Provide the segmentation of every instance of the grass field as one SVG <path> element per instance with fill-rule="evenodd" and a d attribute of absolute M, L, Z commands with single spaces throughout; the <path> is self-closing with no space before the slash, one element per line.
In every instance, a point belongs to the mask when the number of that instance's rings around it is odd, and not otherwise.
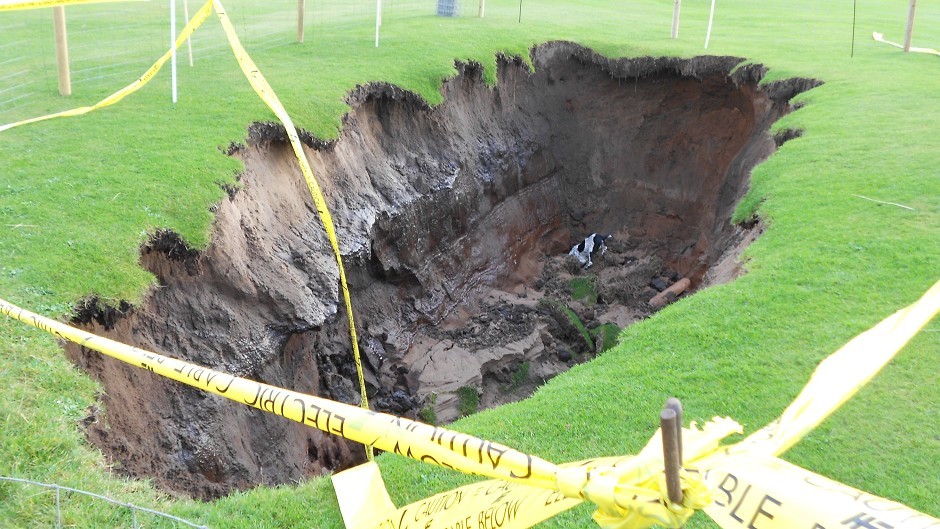
<path fill-rule="evenodd" d="M 453 428 L 504 443 L 555 462 L 636 452 L 654 431 L 657 412 L 667 395 L 682 398 L 688 420 L 727 414 L 751 432 L 775 418 L 800 390 L 818 361 L 855 335 L 917 298 L 940 277 L 940 151 L 936 143 L 940 111 L 940 57 L 912 54 L 870 40 L 873 30 L 901 42 L 909 3 L 896 0 L 858 2 L 854 57 L 850 56 L 853 2 L 721 0 L 707 53 L 738 56 L 770 66 L 770 80 L 796 76 L 821 79 L 826 84 L 797 98 L 805 106 L 776 125 L 805 131 L 754 171 L 751 188 L 736 216 L 760 215 L 769 229 L 746 253 L 748 274 L 730 284 L 703 291 L 626 330 L 618 347 L 556 379 L 526 401 L 462 419 Z M 94 294 L 106 300 L 140 300 L 153 279 L 137 266 L 138 246 L 157 228 L 172 228 L 195 246 L 207 245 L 213 205 L 224 197 L 218 183 L 233 183 L 240 164 L 220 152 L 232 142 L 243 142 L 249 122 L 274 119 L 256 97 L 224 48 L 218 21 L 210 19 L 194 39 L 196 67 L 180 67 L 180 103 L 170 104 L 168 71 L 116 106 L 81 117 L 49 121 L 0 133 L 0 297 L 59 318 L 80 298 Z M 247 48 L 299 126 L 323 138 L 335 137 L 345 108 L 342 96 L 355 85 L 378 80 L 393 83 L 438 103 L 440 81 L 455 73 L 454 60 L 480 61 L 492 76 L 497 52 L 524 55 L 534 43 L 558 39 L 575 40 L 610 56 L 703 54 L 708 2 L 683 2 L 680 40 L 669 39 L 672 1 L 526 0 L 519 24 L 519 1 L 489 0 L 485 19 L 433 17 L 433 2 L 388 2 L 380 48 L 374 48 L 369 2 L 308 2 L 313 24 L 304 44 L 293 43 L 295 2 L 225 1 Z M 58 483 L 165 510 L 212 527 L 341 527 L 329 480 L 240 493 L 207 505 L 166 497 L 145 482 L 119 479 L 97 451 L 84 444 L 78 422 L 95 402 L 97 384 L 71 367 L 53 340 L 5 319 L 0 322 L 0 475 Z M 935 320 L 861 393 L 785 456 L 787 460 L 842 482 L 940 517 L 940 322 Z M 95 102 L 137 77 L 162 52 L 167 8 L 152 2 L 69 7 L 76 94 L 64 99 L 56 94 L 50 11 L 0 12 L 0 83 L 26 72 L 35 77 L 24 97 L 17 84 L 0 85 L 0 123 Z M 385 455 L 379 461 L 394 501 L 400 505 L 467 481 L 467 477 Z M 54 494 L 0 482 L 0 527 L 50 527 L 55 521 Z M 88 500 L 69 498 L 63 522 L 76 527 L 133 527 L 130 514 Z M 940 48 L 940 3 L 919 4 L 914 45 Z M 583 527 L 592 523 L 584 506 L 547 523 L 546 527 Z M 866 201 L 857 195 L 908 205 L 912 210 Z M 686 527 L 715 526 L 700 513 Z"/>

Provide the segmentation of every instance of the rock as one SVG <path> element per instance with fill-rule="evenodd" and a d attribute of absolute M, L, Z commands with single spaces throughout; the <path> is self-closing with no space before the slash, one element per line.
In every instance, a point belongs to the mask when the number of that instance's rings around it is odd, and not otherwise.
<path fill-rule="evenodd" d="M 667 286 L 665 282 L 662 278 L 656 277 L 651 280 L 649 284 L 654 289 L 658 292 L 662 292 L 666 290 Z"/>

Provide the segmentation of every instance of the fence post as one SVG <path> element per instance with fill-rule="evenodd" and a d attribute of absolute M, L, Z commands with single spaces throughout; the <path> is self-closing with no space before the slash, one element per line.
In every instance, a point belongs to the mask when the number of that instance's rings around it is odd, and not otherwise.
<path fill-rule="evenodd" d="M 191 38 L 187 38 L 188 55 L 189 63 L 191 67 L 194 65 Z M 184 0 L 183 5 L 184 9 L 184 13 L 186 24 L 187 26 L 190 21 L 188 6 L 188 0 Z"/>
<path fill-rule="evenodd" d="M 298 14 L 297 37 L 297 43 L 304 43 L 304 18 L 305 0 L 298 0 Z"/>
<path fill-rule="evenodd" d="M 484 17 L 485 5 L 485 0 L 479 0 L 478 16 L 479 18 L 483 18 Z"/>
<path fill-rule="evenodd" d="M 665 402 L 665 407 L 673 410 L 676 415 L 676 434 L 679 464 L 681 465 L 683 461 L 683 447 L 681 431 L 683 420 L 683 411 L 681 402 L 678 398 L 672 397 Z"/>
<path fill-rule="evenodd" d="M 681 427 L 677 421 L 677 411 L 667 404 L 662 410 L 660 416 L 665 473 L 668 497 L 672 503 L 682 503 L 683 497 L 679 474 L 681 463 L 680 447 Z"/>
<path fill-rule="evenodd" d="M 71 90 L 69 60 L 66 24 L 65 9 L 63 5 L 53 7 L 55 40 L 58 75 L 58 86 L 60 95 L 65 96 L 71 95 Z"/>
<path fill-rule="evenodd" d="M 674 9 L 672 23 L 672 27 L 671 38 L 675 39 L 678 38 L 679 22 L 680 18 L 681 0 L 674 0 Z"/>
<path fill-rule="evenodd" d="M 710 37 L 712 30 L 712 25 L 714 16 L 715 6 L 716 0 L 711 0 L 711 5 L 710 10 L 707 30 L 704 48 L 708 49 L 707 48 L 709 43 Z"/>
<path fill-rule="evenodd" d="M 176 0 L 170 0 L 170 35 L 171 57 L 171 99 L 174 104 L 178 102 L 177 79 L 177 58 L 175 41 L 176 43 Z"/>
<path fill-rule="evenodd" d="M 916 0 L 910 0 L 909 12 L 906 29 L 904 44 L 903 49 L 905 53 L 910 51 L 914 22 L 915 14 Z"/>
<path fill-rule="evenodd" d="M 375 36 L 375 47 L 378 48 L 379 46 L 379 41 L 380 29 L 382 22 L 382 0 L 376 0 L 376 13 Z"/>

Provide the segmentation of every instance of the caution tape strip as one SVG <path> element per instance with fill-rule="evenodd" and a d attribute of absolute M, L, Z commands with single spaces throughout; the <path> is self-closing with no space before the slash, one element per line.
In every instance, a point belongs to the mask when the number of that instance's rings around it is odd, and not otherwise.
<path fill-rule="evenodd" d="M 940 312 L 940 281 L 934 285 L 915 303 L 896 312 L 868 330 L 858 335 L 818 364 L 806 386 L 776 421 L 757 431 L 733 448 L 739 452 L 780 455 L 798 442 L 852 397 L 874 377 L 904 346 L 923 327 Z"/>
<path fill-rule="evenodd" d="M 222 4 L 217 0 L 208 0 L 185 27 L 176 40 L 175 48 L 179 48 L 208 17 L 214 7 L 240 68 L 257 94 L 274 113 L 284 126 L 290 143 L 314 202 L 317 213 L 323 225 L 337 263 L 341 290 L 348 321 L 351 344 L 360 389 L 361 407 L 368 409 L 369 405 L 350 293 L 334 223 L 321 190 L 305 154 L 295 126 L 273 89 L 263 76 L 240 42 Z M 69 110 L 0 126 L 0 132 L 19 126 L 55 118 L 77 116 L 112 105 L 146 85 L 156 74 L 171 56 L 174 50 L 170 50 L 159 59 L 137 80 L 94 105 Z M 373 458 L 373 451 L 367 445 L 366 452 L 369 459 Z"/>
<path fill-rule="evenodd" d="M 702 479 L 691 473 L 683 475 L 687 496 L 682 505 L 668 504 L 664 490 L 658 486 L 658 477 L 662 472 L 662 454 L 656 452 L 659 436 L 650 442 L 651 448 L 634 457 L 600 461 L 603 465 L 581 464 L 574 467 L 562 467 L 503 445 L 466 434 L 325 399 L 246 379 L 141 349 L 83 331 L 0 300 L 0 313 L 86 348 L 173 380 L 344 438 L 416 460 L 464 472 L 556 492 L 557 496 L 592 501 L 611 516 L 639 516 L 657 523 L 677 524 L 707 503 L 704 497 L 688 492 L 705 489 L 699 485 Z M 687 461 L 693 462 L 716 451 L 721 439 L 740 430 L 740 426 L 726 418 L 708 422 L 702 430 L 686 430 L 684 444 Z"/>
<path fill-rule="evenodd" d="M 144 86 L 155 76 L 166 62 L 171 58 L 173 50 L 169 50 L 150 67 L 145 72 L 140 78 L 103 99 L 94 105 L 75 108 L 60 112 L 19 121 L 0 126 L 0 132 L 24 125 L 62 117 L 72 117 L 82 115 L 115 104 Z M 175 48 L 178 49 L 211 14 L 211 0 L 209 0 L 195 13 L 193 17 L 180 33 L 175 42 Z"/>
<path fill-rule="evenodd" d="M 160 375 L 369 446 L 468 473 L 493 477 L 529 488 L 552 491 L 568 506 L 586 499 L 599 504 L 595 518 L 603 527 L 640 528 L 656 523 L 678 528 L 694 509 L 704 507 L 708 492 L 694 472 L 683 472 L 683 489 L 688 500 L 681 505 L 669 504 L 659 479 L 661 460 L 655 437 L 639 456 L 594 466 L 596 461 L 559 466 L 499 444 L 463 434 L 252 381 L 115 342 L 56 322 L 0 300 L 0 312 L 53 334 Z M 769 457 L 795 444 L 863 386 L 924 325 L 940 311 L 940 283 L 935 284 L 922 299 L 863 334 L 821 364 L 810 383 L 779 420 L 732 447 L 718 450 L 718 442 L 737 428 L 736 422 L 716 419 L 701 430 L 688 430 L 685 447 L 687 466 L 739 460 L 745 454 Z M 214 6 L 237 59 L 254 90 L 282 121 L 336 255 L 364 407 L 367 403 L 349 294 L 334 225 L 290 117 L 241 44 L 219 0 L 209 0 L 184 29 L 175 43 L 177 49 L 208 16 L 210 4 Z M 79 115 L 116 103 L 148 82 L 171 55 L 169 51 L 138 80 L 93 106 L 27 120 L 0 127 L 0 132 L 12 127 L 58 117 Z M 482 511 L 476 521 L 475 528 L 504 527 L 521 504 L 497 503 L 492 511 Z M 864 511 L 840 522 L 855 527 L 895 527 Z M 428 517 L 433 509 L 448 505 L 448 493 L 440 494 L 437 504 L 419 503 L 427 507 L 422 516 Z M 767 494 L 755 513 L 750 526 L 761 516 L 772 521 L 773 515 L 763 508 Z M 12 3 L 10 10 L 30 4 L 42 4 L 91 3 L 78 1 Z M 868 362 L 859 362 L 872 343 L 880 354 Z M 469 516 L 460 521 L 442 527 L 469 529 L 472 520 Z M 405 527 L 390 517 L 376 527 Z M 539 520 L 518 518 L 525 528 Z M 917 513 L 922 518 L 933 526 L 934 518 Z M 769 458 L 764 466 L 781 466 Z M 737 522 L 743 521 L 735 515 L 737 507 L 729 515 Z M 731 500 L 732 492 L 718 486 Z M 521 491 L 527 499 L 532 491 Z M 398 511 L 408 513 L 411 505 Z"/>
<path fill-rule="evenodd" d="M 905 47 L 901 44 L 886 40 L 883 34 L 878 32 L 873 32 L 872 36 L 873 40 L 887 44 L 897 48 L 903 49 Z M 940 56 L 940 50 L 929 48 L 911 46 L 908 48 L 910 52 L 923 53 L 938 56 Z"/>
<path fill-rule="evenodd" d="M 940 520 L 899 503 L 861 491 L 766 454 L 741 454 L 713 463 L 704 478 L 714 491 L 714 501 L 703 510 L 724 529 L 740 529 L 751 527 L 762 529 L 921 529 L 940 528 Z"/>
<path fill-rule="evenodd" d="M 737 444 L 714 450 L 701 446 L 702 432 L 696 429 L 683 429 L 684 442 L 693 442 L 691 450 L 686 445 L 682 489 L 703 505 L 705 512 L 725 529 L 788 529 L 801 526 L 810 529 L 927 529 L 940 527 L 940 520 L 898 503 L 871 495 L 775 458 L 793 445 L 829 416 L 871 379 L 917 332 L 940 312 L 940 281 L 913 304 L 892 315 L 855 338 L 820 363 L 805 388 L 779 419 Z M 641 473 L 632 479 L 608 479 L 611 469 L 635 464 L 633 459 L 585 461 L 561 466 L 564 472 L 572 468 L 592 468 L 579 496 L 543 490 L 518 483 L 487 481 L 444 492 L 395 510 L 389 498 L 376 468 L 366 465 L 334 475 L 333 482 L 347 529 L 399 529 L 409 527 L 436 529 L 524 529 L 581 503 L 581 499 L 600 499 L 594 518 L 603 528 L 643 529 L 653 522 L 669 527 L 680 527 L 688 515 L 656 496 L 665 489 L 662 476 L 660 436 L 658 432 L 637 458 L 647 460 L 642 466 L 656 474 Z M 616 505 L 604 504 L 603 498 L 618 498 Z M 615 492 L 601 495 L 596 488 L 609 488 Z M 718 420 L 705 427 L 717 427 Z"/>
<path fill-rule="evenodd" d="M 0 4 L 0 11 L 8 11 L 34 9 L 70 5 L 104 3 L 112 3 L 132 1 L 150 1 L 148 0 L 33 0 L 35 1 L 10 3 L 6 4 Z"/>
<path fill-rule="evenodd" d="M 0 299 L 0 312 L 60 338 L 170 379 L 318 429 L 324 432 L 421 461 L 490 477 L 539 484 L 544 487 L 554 487 L 555 465 L 504 446 L 468 435 L 341 403 L 238 377 L 195 364 L 168 357 L 95 335 L 28 311 Z"/>
<path fill-rule="evenodd" d="M 274 113 L 284 126 L 290 143 L 314 202 L 317 211 L 327 235 L 335 257 L 338 269 L 341 289 L 348 321 L 352 350 L 359 383 L 361 402 L 362 407 L 368 409 L 368 400 L 350 294 L 341 253 L 333 221 L 325 200 L 304 152 L 298 133 L 291 119 L 272 88 L 241 44 L 233 27 L 221 3 L 217 0 L 213 0 L 215 10 L 242 71 L 257 94 Z M 367 456 L 371 460 L 373 456 L 372 450 L 367 447 Z"/>
<path fill-rule="evenodd" d="M 848 399 L 940 311 L 940 281 L 919 300 L 855 338 L 821 364 L 800 396 L 768 430 L 762 430 L 734 446 L 719 447 L 722 438 L 742 430 L 734 420 L 716 418 L 699 428 L 684 429 L 683 442 L 685 468 L 680 475 L 686 498 L 681 505 L 668 502 L 662 475 L 663 464 L 659 431 L 637 456 L 584 462 L 560 466 L 502 445 L 457 432 L 308 395 L 238 377 L 126 345 L 68 326 L 0 300 L 1 313 L 62 338 L 157 374 L 351 440 L 428 463 L 522 485 L 506 499 L 545 498 L 547 510 L 538 509 L 515 519 L 528 522 L 554 512 L 549 497 L 568 507 L 586 499 L 598 505 L 594 519 L 605 528 L 643 528 L 655 523 L 678 528 L 694 511 L 711 504 L 710 489 L 703 483 L 709 472 L 725 468 L 728 474 L 739 473 L 742 459 L 764 457 L 764 466 L 781 466 L 772 459 L 808 433 L 807 424 L 816 425 Z M 393 523 L 396 516 L 420 516 L 420 505 L 413 504 L 389 513 L 373 509 L 363 527 L 404 527 Z M 519 505 L 504 502 L 490 515 L 506 517 L 510 511 L 516 513 Z M 771 519 L 770 506 L 761 504 L 753 516 Z M 484 513 L 483 526 L 503 526 Z M 477 507 L 468 504 L 463 519 L 464 524 Z M 531 489 L 556 492 L 556 496 L 546 496 Z M 717 492 L 734 493 L 726 487 L 717 486 Z M 443 492 L 438 501 L 448 504 Z M 859 521 L 869 515 L 861 512 Z M 476 486 L 493 487 L 493 483 Z"/>

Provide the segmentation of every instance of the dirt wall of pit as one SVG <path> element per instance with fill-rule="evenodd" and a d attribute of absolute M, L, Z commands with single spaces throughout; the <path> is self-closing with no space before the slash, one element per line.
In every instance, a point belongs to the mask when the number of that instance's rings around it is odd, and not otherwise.
<path fill-rule="evenodd" d="M 373 403 L 380 409 L 413 416 L 429 395 L 481 384 L 488 369 L 508 358 L 539 358 L 547 348 L 536 325 L 521 315 L 517 344 L 506 350 L 465 348 L 464 355 L 454 358 L 429 329 L 441 325 L 454 330 L 469 321 L 480 298 L 496 289 L 512 292 L 531 287 L 543 271 L 545 257 L 562 253 L 590 232 L 609 232 L 697 283 L 741 236 L 741 229 L 729 224 L 730 213 L 745 190 L 750 169 L 774 151 L 769 125 L 790 110 L 790 97 L 818 83 L 797 79 L 759 85 L 764 69 L 732 57 L 608 59 L 571 43 L 549 43 L 533 49 L 534 73 L 514 59 L 500 58 L 496 86 L 485 86 L 479 66 L 460 64 L 458 76 L 443 83 L 444 102 L 432 110 L 415 95 L 381 83 L 358 88 L 348 97 L 351 108 L 338 141 L 326 144 L 309 137 L 306 152 L 331 207 L 348 269 Z M 159 281 L 141 306 L 102 307 L 94 300 L 85 301 L 76 320 L 94 332 L 147 349 L 267 383 L 354 403 L 359 402 L 344 320 L 338 312 L 338 271 L 297 165 L 279 125 L 257 124 L 250 129 L 248 144 L 233 151 L 245 164 L 239 187 L 217 206 L 212 241 L 206 251 L 192 251 L 171 232 L 161 231 L 142 250 L 141 262 Z M 102 406 L 88 427 L 88 437 L 129 474 L 150 477 L 165 488 L 204 499 L 263 484 L 285 483 L 358 462 L 362 449 L 308 428 L 170 382 L 71 345 L 69 357 L 103 382 Z M 548 358 L 545 369 L 566 367 Z"/>

